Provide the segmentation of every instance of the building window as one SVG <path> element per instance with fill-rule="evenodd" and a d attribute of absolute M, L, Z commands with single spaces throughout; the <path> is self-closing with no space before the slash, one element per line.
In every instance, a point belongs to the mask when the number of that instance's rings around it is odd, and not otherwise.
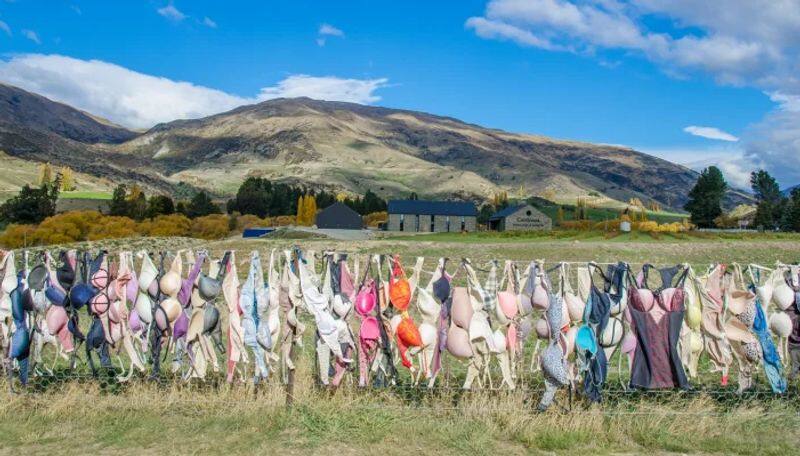
<path fill-rule="evenodd" d="M 465 216 L 461 216 L 461 231 L 465 231 L 466 229 L 466 221 Z"/>
<path fill-rule="evenodd" d="M 421 216 L 417 215 L 414 217 L 416 218 L 415 223 L 415 231 L 418 232 L 420 231 L 420 217 Z"/>
<path fill-rule="evenodd" d="M 450 232 L 451 225 L 450 222 L 450 217 L 448 216 L 446 216 L 446 231 L 449 232 Z"/>
<path fill-rule="evenodd" d="M 431 216 L 430 219 L 430 232 L 435 232 L 435 216 Z"/>
<path fill-rule="evenodd" d="M 399 229 L 400 231 L 404 231 L 404 214 L 400 214 L 400 218 Z"/>

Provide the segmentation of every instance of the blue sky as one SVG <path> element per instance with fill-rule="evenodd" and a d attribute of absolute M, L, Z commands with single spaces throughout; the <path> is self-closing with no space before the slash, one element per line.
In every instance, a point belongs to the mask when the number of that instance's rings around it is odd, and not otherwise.
<path fill-rule="evenodd" d="M 780 166 L 800 143 L 774 134 L 775 126 L 791 123 L 798 92 L 781 61 L 743 60 L 741 48 L 731 45 L 731 39 L 776 48 L 788 59 L 796 57 L 794 44 L 786 44 L 800 28 L 769 15 L 763 27 L 785 32 L 781 40 L 755 29 L 742 32 L 736 18 L 720 20 L 697 11 L 704 2 L 647 0 L 414 1 L 164 1 L 14 0 L 0 3 L 0 79 L 137 128 L 147 128 L 175 110 L 175 116 L 197 116 L 274 96 L 304 94 L 442 114 L 490 127 L 557 137 L 630 146 L 696 167 L 717 162 L 733 182 L 744 183 L 751 167 L 766 166 L 786 185 L 800 182 L 798 165 Z M 174 87 L 186 93 L 173 99 L 158 94 Z M 125 107 L 114 95 L 128 95 Z M 777 18 L 795 11 L 777 11 Z M 774 71 L 754 68 L 773 65 Z M 157 106 L 163 97 L 168 108 Z M 180 80 L 192 87 L 173 85 Z"/>

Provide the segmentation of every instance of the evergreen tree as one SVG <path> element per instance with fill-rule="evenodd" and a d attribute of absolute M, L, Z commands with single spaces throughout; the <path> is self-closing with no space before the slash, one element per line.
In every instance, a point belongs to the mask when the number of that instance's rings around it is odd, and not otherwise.
<path fill-rule="evenodd" d="M 196 193 L 189 203 L 186 208 L 187 216 L 191 218 L 201 217 L 207 215 L 220 213 L 219 207 L 215 204 L 213 202 L 208 194 L 201 190 L 200 192 Z"/>
<path fill-rule="evenodd" d="M 488 203 L 481 205 L 477 218 L 477 223 L 484 225 L 488 224 L 489 219 L 495 212 L 494 206 Z"/>
<path fill-rule="evenodd" d="M 155 195 L 148 199 L 147 217 L 153 218 L 159 215 L 169 215 L 175 213 L 175 206 L 173 201 L 168 195 Z"/>
<path fill-rule="evenodd" d="M 141 187 L 136 184 L 134 184 L 131 189 L 130 193 L 127 198 L 127 216 L 136 220 L 142 220 L 147 216 L 148 206 L 146 196 Z"/>
<path fill-rule="evenodd" d="M 229 212 L 236 211 L 242 214 L 252 214 L 262 218 L 267 216 L 270 212 L 273 195 L 272 188 L 272 184 L 269 180 L 258 177 L 248 177 L 242 184 L 238 190 L 232 207 L 229 207 Z M 282 214 L 271 214 L 274 215 L 284 215 Z"/>
<path fill-rule="evenodd" d="M 26 184 L 21 190 L 18 195 L 4 202 L 0 207 L 0 221 L 7 223 L 26 224 L 35 224 L 56 213 L 56 207 L 60 186 L 60 178 L 57 176 L 55 181 L 42 185 L 38 188 L 32 188 Z"/>
<path fill-rule="evenodd" d="M 119 184 L 113 191 L 112 197 L 109 209 L 109 215 L 116 216 L 128 216 L 129 212 L 128 208 L 129 208 L 127 197 L 127 190 L 125 184 Z"/>
<path fill-rule="evenodd" d="M 754 220 L 754 225 L 761 228 L 771 230 L 779 226 L 784 207 L 786 202 L 775 179 L 766 170 L 760 170 L 751 173 L 750 181 L 753 192 L 758 201 L 757 211 Z"/>
<path fill-rule="evenodd" d="M 689 193 L 689 200 L 684 207 L 691 215 L 691 220 L 694 225 L 705 228 L 714 226 L 714 219 L 722 214 L 721 202 L 727 188 L 727 184 L 720 170 L 714 166 L 710 166 L 702 171 L 698 181 Z"/>
<path fill-rule="evenodd" d="M 789 231 L 800 232 L 800 187 L 795 187 L 791 193 L 790 198 L 785 207 L 783 221 L 782 225 L 783 229 Z"/>

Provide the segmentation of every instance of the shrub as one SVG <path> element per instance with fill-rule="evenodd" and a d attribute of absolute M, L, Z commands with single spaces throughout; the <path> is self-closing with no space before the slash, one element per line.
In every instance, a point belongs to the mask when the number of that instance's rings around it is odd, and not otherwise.
<path fill-rule="evenodd" d="M 142 235 L 158 237 L 180 236 L 182 237 L 191 235 L 192 221 L 184 214 L 175 214 L 158 216 L 153 219 L 142 222 L 138 224 L 137 231 Z"/>
<path fill-rule="evenodd" d="M 267 220 L 259 218 L 258 216 L 250 214 L 246 214 L 237 217 L 236 222 L 236 231 L 243 231 L 248 228 L 268 226 Z"/>
<path fill-rule="evenodd" d="M 100 219 L 93 225 L 92 225 L 88 234 L 88 240 L 94 240 L 113 239 L 137 236 L 136 222 L 128 217 L 112 216 L 105 216 Z"/>
<path fill-rule="evenodd" d="M 46 218 L 37 228 L 33 234 L 36 244 L 41 245 L 67 243 L 87 240 L 89 233 L 94 225 L 98 224 L 103 215 L 96 211 L 71 211 Z"/>
<path fill-rule="evenodd" d="M 195 218 L 191 222 L 191 233 L 192 237 L 204 239 L 220 239 L 224 237 L 229 233 L 228 226 L 228 218 L 226 215 L 218 214 L 213 214 Z"/>
<path fill-rule="evenodd" d="M 377 227 L 381 223 L 387 222 L 388 218 L 388 213 L 385 211 L 378 212 L 374 212 L 363 216 L 363 222 L 366 226 L 371 227 Z"/>
<path fill-rule="evenodd" d="M 0 245 L 6 248 L 13 249 L 25 247 L 32 245 L 34 241 L 33 234 L 36 229 L 36 225 L 24 224 L 10 224 L 0 236 Z"/>

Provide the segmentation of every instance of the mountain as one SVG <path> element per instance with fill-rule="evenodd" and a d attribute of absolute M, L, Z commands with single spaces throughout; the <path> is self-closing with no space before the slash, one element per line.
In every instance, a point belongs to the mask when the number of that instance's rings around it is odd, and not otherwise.
<path fill-rule="evenodd" d="M 150 188 L 171 192 L 175 186 L 159 176 L 141 167 L 140 161 L 127 156 L 114 153 L 113 145 L 135 138 L 138 134 L 110 122 L 63 104 L 9 85 L 0 84 L 0 153 L 0 161 L 4 157 L 31 162 L 49 162 L 61 166 L 69 166 L 79 173 L 113 181 L 140 182 Z M 30 182 L 18 182 L 19 186 Z M 11 165 L 7 159 L 4 164 Z"/>
<path fill-rule="evenodd" d="M 42 118 L 47 122 L 0 122 L 0 148 L 14 156 L 38 161 L 67 162 L 89 174 L 138 182 L 148 187 L 174 191 L 180 183 L 207 189 L 219 195 L 232 195 L 247 176 L 256 176 L 318 188 L 361 193 L 370 188 L 385 197 L 404 196 L 415 190 L 421 197 L 485 199 L 502 190 L 521 195 L 547 195 L 553 200 L 574 202 L 576 196 L 589 194 L 622 202 L 635 197 L 645 201 L 655 200 L 668 207 L 681 207 L 698 174 L 688 168 L 627 148 L 553 139 L 541 136 L 512 133 L 465 123 L 456 119 L 418 112 L 304 98 L 271 100 L 200 119 L 171 121 L 139 134 L 98 121 L 84 113 L 15 88 L 13 96 L 22 97 L 21 105 L 35 111 L 23 118 Z M 730 193 L 732 204 L 747 200 L 745 194 Z M 0 103 L 7 102 L 9 95 L 0 91 Z M 27 148 L 16 143 L 27 140 Z"/>

